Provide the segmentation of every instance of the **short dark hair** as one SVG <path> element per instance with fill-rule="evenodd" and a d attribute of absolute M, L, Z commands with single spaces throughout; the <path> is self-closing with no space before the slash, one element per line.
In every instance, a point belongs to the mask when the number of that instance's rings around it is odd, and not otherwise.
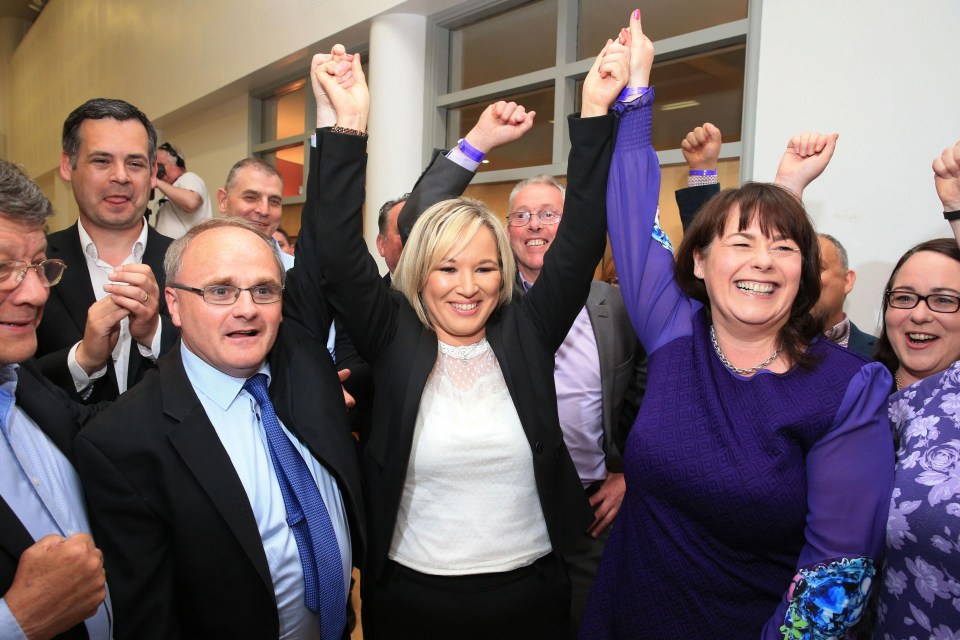
<path fill-rule="evenodd" d="M 185 159 L 180 151 L 169 142 L 164 142 L 158 146 L 158 150 L 161 150 L 165 152 L 174 159 L 176 166 L 181 169 L 186 169 Z"/>
<path fill-rule="evenodd" d="M 279 233 L 283 236 L 286 241 L 288 245 L 293 245 L 292 240 L 290 235 L 282 227 L 278 227 L 274 233 Z"/>
<path fill-rule="evenodd" d="M 396 205 L 407 201 L 412 194 L 408 192 L 400 197 L 390 200 L 383 204 L 379 211 L 378 220 L 378 235 L 382 237 L 386 235 L 386 228 L 389 211 Z"/>
<path fill-rule="evenodd" d="M 280 179 L 282 185 L 283 181 L 282 176 L 274 166 L 259 158 L 253 157 L 249 157 L 240 160 L 233 165 L 229 172 L 224 185 L 224 189 L 229 193 L 234 186 L 237 180 L 237 176 L 240 171 L 246 168 L 253 168 L 269 176 L 275 176 Z"/>
<path fill-rule="evenodd" d="M 736 206 L 739 210 L 738 230 L 743 230 L 756 218 L 764 235 L 771 236 L 776 231 L 798 244 L 801 256 L 801 271 L 798 293 L 792 305 L 789 317 L 779 336 L 783 349 L 791 361 L 808 368 L 813 366 L 818 359 L 806 350 L 810 342 L 822 332 L 823 318 L 814 318 L 810 312 L 820 296 L 820 256 L 817 235 L 803 205 L 790 191 L 774 184 L 748 182 L 737 189 L 726 189 L 709 200 L 703 207 L 685 234 L 677 254 L 675 277 L 682 290 L 689 296 L 703 303 L 709 320 L 711 309 L 705 283 L 694 275 L 694 253 L 708 254 L 711 244 L 723 234 L 729 212 Z"/>
<path fill-rule="evenodd" d="M 49 200 L 42 192 L 40 188 L 20 167 L 4 160 L 0 160 L 0 215 L 27 223 L 41 225 L 53 214 L 52 206 Z"/>
<path fill-rule="evenodd" d="M 920 252 L 928 251 L 943 255 L 960 263 L 960 248 L 954 238 L 939 238 L 922 242 L 914 246 L 905 252 L 896 264 L 883 290 L 884 294 L 882 299 L 881 318 L 881 331 L 878 338 L 875 358 L 880 362 L 894 375 L 900 366 L 900 362 L 893 349 L 886 331 L 885 318 L 888 306 L 886 291 L 890 290 L 900 270 L 909 258 Z"/>
<path fill-rule="evenodd" d="M 76 168 L 78 155 L 81 143 L 80 128 L 83 121 L 109 118 L 119 121 L 124 121 L 134 119 L 138 120 L 145 128 L 148 136 L 148 157 L 151 165 L 156 164 L 157 134 L 155 128 L 143 112 L 128 102 L 118 99 L 96 98 L 88 101 L 70 113 L 64 122 L 62 136 L 62 149 L 69 156 L 72 168 Z"/>

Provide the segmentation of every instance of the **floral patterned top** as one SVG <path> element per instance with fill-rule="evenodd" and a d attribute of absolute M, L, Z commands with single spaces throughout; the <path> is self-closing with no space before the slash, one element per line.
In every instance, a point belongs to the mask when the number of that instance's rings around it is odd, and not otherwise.
<path fill-rule="evenodd" d="M 889 412 L 897 444 L 895 481 L 887 527 L 887 562 L 881 591 L 875 639 L 890 640 L 911 639 L 960 640 L 960 364 L 959 360 L 944 371 L 897 392 L 890 399 Z"/>

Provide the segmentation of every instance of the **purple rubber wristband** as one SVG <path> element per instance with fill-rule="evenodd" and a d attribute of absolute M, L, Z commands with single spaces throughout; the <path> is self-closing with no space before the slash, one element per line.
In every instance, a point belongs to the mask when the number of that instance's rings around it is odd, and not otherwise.
<path fill-rule="evenodd" d="M 471 160 L 479 164 L 483 161 L 485 154 L 474 147 L 465 139 L 460 139 L 458 143 L 458 147 L 463 154 L 467 156 Z"/>
<path fill-rule="evenodd" d="M 619 102 L 636 95 L 642 96 L 649 91 L 650 87 L 625 87 L 618 96 L 617 101 Z"/>
<path fill-rule="evenodd" d="M 718 174 L 717 170 L 698 170 L 692 169 L 688 171 L 690 176 L 715 176 Z"/>

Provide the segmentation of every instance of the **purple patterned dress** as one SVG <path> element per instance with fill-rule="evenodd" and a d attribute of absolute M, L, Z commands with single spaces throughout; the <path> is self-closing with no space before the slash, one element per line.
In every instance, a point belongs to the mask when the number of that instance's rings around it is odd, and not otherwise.
<path fill-rule="evenodd" d="M 887 557 L 881 589 L 875 640 L 921 639 L 960 640 L 960 362 L 956 362 L 946 370 L 899 391 L 890 397 L 889 413 L 898 445 L 894 487 L 887 527 Z"/>
<path fill-rule="evenodd" d="M 874 561 L 881 552 L 892 478 L 893 452 L 885 410 L 891 379 L 886 369 L 826 340 L 818 339 L 809 347 L 821 359 L 812 371 L 796 367 L 781 375 L 764 370 L 747 379 L 723 366 L 712 348 L 705 309 L 680 291 L 673 277 L 673 257 L 669 240 L 656 224 L 659 170 L 650 142 L 651 91 L 631 105 L 617 105 L 623 111 L 608 187 L 609 230 L 624 299 L 634 326 L 649 355 L 649 380 L 643 405 L 629 437 L 625 453 L 626 494 L 606 548 L 580 633 L 581 638 L 687 639 L 692 638 L 843 638 L 846 629 L 859 618 L 873 578 Z"/>

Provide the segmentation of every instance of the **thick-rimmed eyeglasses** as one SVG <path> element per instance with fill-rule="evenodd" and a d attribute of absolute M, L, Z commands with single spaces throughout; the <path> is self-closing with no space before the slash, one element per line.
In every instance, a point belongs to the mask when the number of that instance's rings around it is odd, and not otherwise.
<path fill-rule="evenodd" d="M 239 298 L 241 292 L 249 291 L 254 304 L 270 304 L 280 301 L 283 289 L 282 285 L 272 284 L 263 284 L 245 288 L 229 285 L 211 285 L 201 288 L 192 287 L 175 283 L 167 283 L 169 287 L 195 293 L 202 296 L 205 303 L 216 305 L 230 305 L 235 303 Z"/>
<path fill-rule="evenodd" d="M 960 297 L 947 294 L 935 293 L 924 296 L 911 291 L 893 290 L 887 290 L 885 294 L 887 302 L 890 307 L 901 309 L 913 309 L 923 300 L 931 311 L 941 313 L 954 313 L 960 310 Z"/>
<path fill-rule="evenodd" d="M 562 217 L 562 212 L 547 209 L 537 212 L 533 212 L 522 210 L 511 213 L 506 217 L 509 225 L 517 227 L 527 226 L 535 214 L 542 225 L 554 225 L 559 223 Z"/>
<path fill-rule="evenodd" d="M 56 285 L 60 280 L 67 266 L 61 259 L 48 259 L 32 264 L 21 261 L 8 261 L 0 262 L 0 291 L 10 291 L 18 287 L 25 277 L 28 270 L 33 269 L 44 288 Z"/>

